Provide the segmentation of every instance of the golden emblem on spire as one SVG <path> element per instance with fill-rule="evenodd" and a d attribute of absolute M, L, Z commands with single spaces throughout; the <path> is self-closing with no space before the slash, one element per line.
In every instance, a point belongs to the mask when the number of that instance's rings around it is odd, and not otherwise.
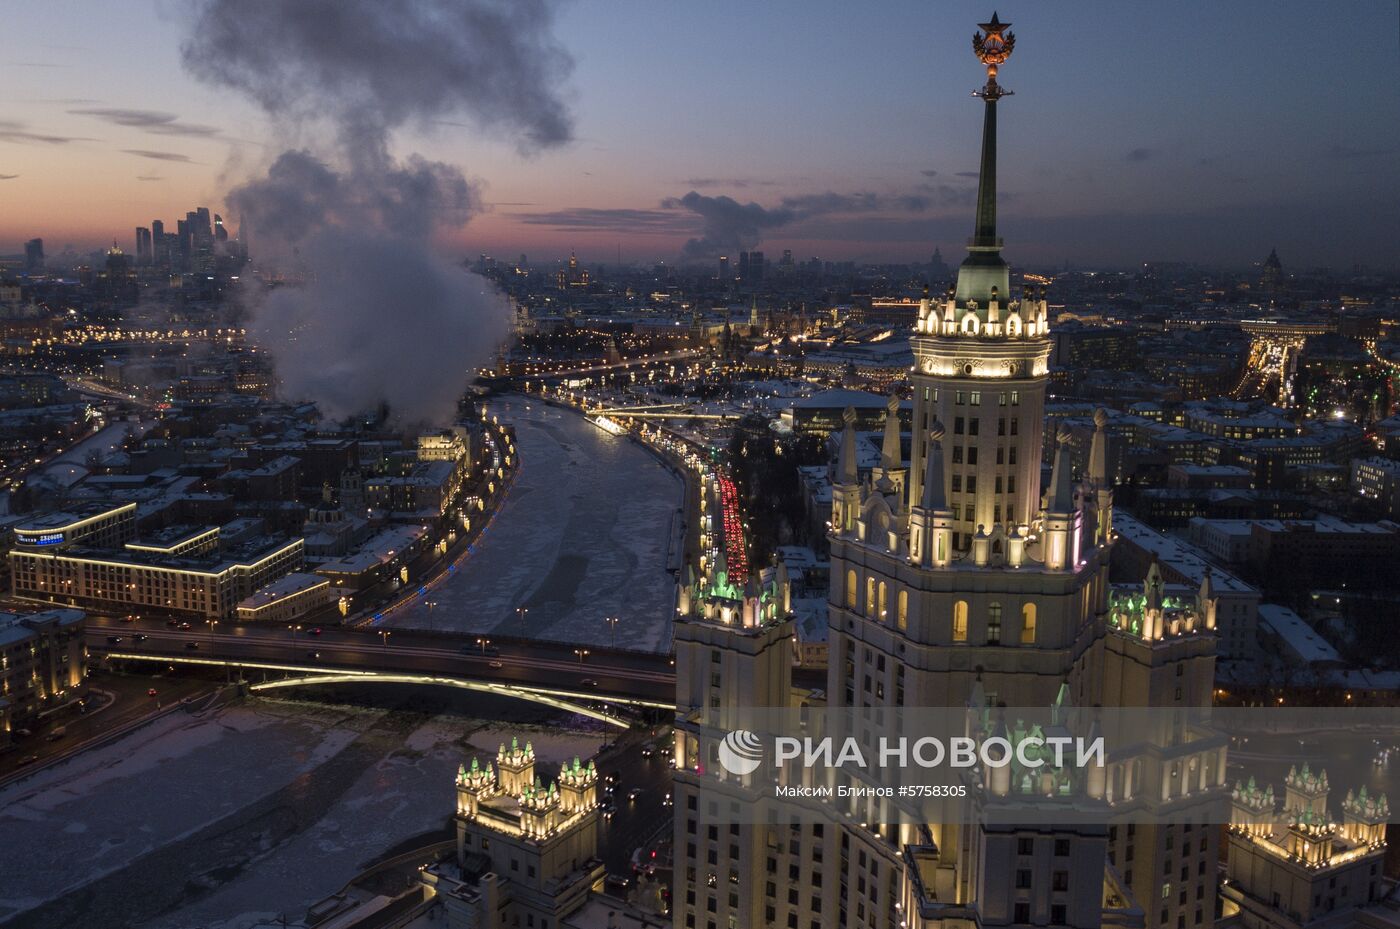
<path fill-rule="evenodd" d="M 1011 92 L 998 86 L 996 79 L 999 66 L 1005 63 L 1012 53 L 1015 45 L 1015 34 L 1009 31 L 1010 23 L 1001 23 L 995 11 L 990 22 L 979 24 L 982 32 L 975 32 L 972 41 L 974 53 L 986 68 L 988 79 L 986 86 L 976 93 L 980 96 L 995 99 Z"/>

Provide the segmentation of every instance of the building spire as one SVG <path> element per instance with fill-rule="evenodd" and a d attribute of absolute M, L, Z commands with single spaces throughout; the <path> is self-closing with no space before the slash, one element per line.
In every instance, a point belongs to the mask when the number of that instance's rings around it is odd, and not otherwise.
<path fill-rule="evenodd" d="M 999 248 L 1000 244 L 996 231 L 996 103 L 1001 97 L 1013 93 L 998 84 L 996 78 L 999 68 L 1012 53 L 1015 43 L 1014 33 L 1007 32 L 1010 24 L 1001 24 L 995 11 L 990 22 L 980 25 L 985 34 L 975 33 L 973 40 L 974 52 L 987 69 L 988 82 L 974 94 L 985 100 L 984 127 L 979 182 L 976 224 L 973 245 L 980 248 Z"/>
<path fill-rule="evenodd" d="M 1010 293 L 1008 269 L 1000 254 L 1002 243 L 996 229 L 997 101 L 1013 93 L 996 82 L 999 68 L 1010 56 L 1015 44 L 1015 37 L 994 13 L 989 22 L 980 24 L 983 32 L 975 33 L 972 41 L 974 53 L 986 68 L 987 82 L 973 94 L 984 100 L 984 122 L 974 236 L 969 242 L 969 254 L 959 269 L 956 296 L 960 305 L 966 306 L 970 300 L 983 307 L 993 299 L 992 287 L 1003 296 Z"/>

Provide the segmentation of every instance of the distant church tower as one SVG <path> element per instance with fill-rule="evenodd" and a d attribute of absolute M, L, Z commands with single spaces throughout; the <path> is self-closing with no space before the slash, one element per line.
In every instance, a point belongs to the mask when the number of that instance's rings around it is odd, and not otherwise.
<path fill-rule="evenodd" d="M 1261 288 L 1264 293 L 1270 296 L 1278 294 L 1283 288 L 1283 269 L 1279 258 L 1276 249 L 1272 249 L 1263 264 L 1261 274 Z"/>

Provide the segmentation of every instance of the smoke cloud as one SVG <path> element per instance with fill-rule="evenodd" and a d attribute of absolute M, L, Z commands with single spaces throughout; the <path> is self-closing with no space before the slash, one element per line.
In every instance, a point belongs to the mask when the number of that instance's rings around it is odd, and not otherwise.
<path fill-rule="evenodd" d="M 411 124 L 426 128 L 453 115 L 514 140 L 523 153 L 562 144 L 572 137 L 572 118 L 558 91 L 573 62 L 551 36 L 552 6 L 541 0 L 197 0 L 182 56 L 187 70 L 207 83 L 240 91 L 261 106 L 281 136 L 304 138 L 328 123 L 327 142 L 294 146 L 274 158 L 263 176 L 247 180 L 228 193 L 230 211 L 248 231 L 260 268 L 273 261 L 294 272 L 294 284 L 273 289 L 253 302 L 250 332 L 273 357 L 288 396 L 315 399 L 325 414 L 339 417 L 386 404 L 400 421 L 440 421 L 450 415 L 469 375 L 507 332 L 505 298 L 433 249 L 434 236 L 460 228 L 483 208 L 479 187 L 459 167 L 414 155 L 395 157 L 389 149 L 395 129 Z"/>

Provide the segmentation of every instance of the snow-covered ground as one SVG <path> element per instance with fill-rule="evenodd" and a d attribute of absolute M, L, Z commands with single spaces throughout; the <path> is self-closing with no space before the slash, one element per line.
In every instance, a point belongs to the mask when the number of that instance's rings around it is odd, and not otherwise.
<path fill-rule="evenodd" d="M 177 713 L 109 745 L 12 785 L 0 792 L 0 926 L 129 925 L 160 929 L 247 929 L 285 913 L 295 919 L 310 904 L 336 891 L 385 850 L 444 825 L 454 806 L 452 780 L 457 767 L 475 753 L 485 758 L 514 733 L 533 741 L 538 757 L 551 763 L 594 754 L 604 735 L 310 704 L 254 699 L 198 717 Z"/>
<path fill-rule="evenodd" d="M 673 516 L 682 504 L 682 480 L 631 440 L 610 435 L 577 415 L 514 395 L 491 405 L 491 412 L 516 428 L 523 467 L 503 508 L 452 578 L 429 593 L 425 603 L 392 614 L 384 621 L 390 625 L 530 636 L 550 640 L 608 646 L 615 640 L 606 617 L 619 616 L 615 639 L 617 646 L 666 652 L 669 648 L 675 596 L 674 578 L 665 571 Z M 517 607 L 527 608 L 522 621 Z"/>

